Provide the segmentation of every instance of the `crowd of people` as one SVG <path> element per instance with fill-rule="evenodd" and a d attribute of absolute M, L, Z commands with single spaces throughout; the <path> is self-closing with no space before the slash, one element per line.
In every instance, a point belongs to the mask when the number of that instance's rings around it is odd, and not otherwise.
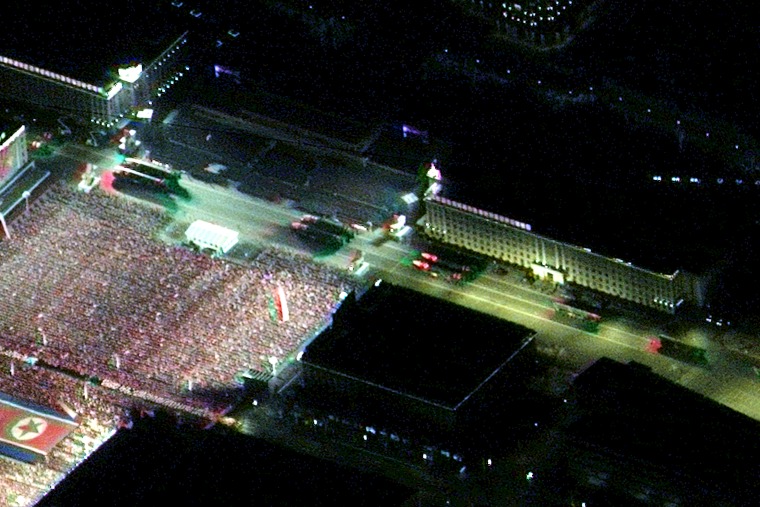
<path fill-rule="evenodd" d="M 75 421 L 77 425 L 68 438 L 63 440 L 40 462 L 32 464 L 0 459 L 0 505 L 28 505 L 45 494 L 50 488 L 61 480 L 99 445 L 106 440 L 120 423 L 126 421 L 132 403 L 127 397 L 63 373 L 33 365 L 3 351 L 0 355 L 0 392 L 10 395 L 16 400 L 51 409 Z"/>
<path fill-rule="evenodd" d="M 0 243 L 0 297 L 5 303 L 0 331 L 0 391 L 56 409 L 60 400 L 103 427 L 114 427 L 119 413 L 136 404 L 138 393 L 151 393 L 150 399 L 169 399 L 172 408 L 191 406 L 220 413 L 238 390 L 233 380 L 238 372 L 251 369 L 274 374 L 308 336 L 324 325 L 342 292 L 354 288 L 347 274 L 299 256 L 272 248 L 264 251 L 246 265 L 210 257 L 182 245 L 168 245 L 155 239 L 169 220 L 163 211 L 142 203 L 103 193 L 80 194 L 64 183 L 51 188 L 25 215 L 11 223 L 11 238 Z M 0 470 L 0 481 L 15 476 L 21 472 Z M 58 471 L 66 469 L 66 464 L 54 467 Z"/>

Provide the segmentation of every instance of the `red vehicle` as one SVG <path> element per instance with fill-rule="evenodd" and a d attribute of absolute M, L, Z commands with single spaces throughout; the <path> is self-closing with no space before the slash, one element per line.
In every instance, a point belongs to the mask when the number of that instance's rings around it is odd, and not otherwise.
<path fill-rule="evenodd" d="M 437 262 L 438 260 L 438 256 L 434 254 L 426 252 L 423 252 L 419 255 L 424 259 L 431 262 Z"/>
<path fill-rule="evenodd" d="M 430 269 L 430 264 L 424 261 L 420 260 L 414 260 L 412 263 L 415 268 L 422 271 L 429 271 Z"/>

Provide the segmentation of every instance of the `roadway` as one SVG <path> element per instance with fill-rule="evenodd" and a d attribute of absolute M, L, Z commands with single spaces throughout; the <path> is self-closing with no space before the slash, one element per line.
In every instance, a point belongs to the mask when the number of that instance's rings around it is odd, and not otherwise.
<path fill-rule="evenodd" d="M 358 234 L 351 244 L 328 256 L 315 258 L 315 262 L 324 262 L 342 269 L 348 268 L 351 250 L 361 249 L 371 267 L 365 277 L 375 277 L 518 323 L 537 331 L 536 341 L 540 352 L 568 374 L 603 355 L 624 362 L 632 360 L 649 366 L 654 372 L 760 421 L 760 383 L 752 370 L 753 362 L 750 357 L 722 347 L 718 342 L 715 331 L 697 326 L 684 332 L 684 338 L 708 349 L 709 367 L 700 367 L 647 351 L 649 339 L 667 331 L 667 317 L 660 322 L 630 318 L 605 319 L 597 332 L 591 333 L 553 320 L 551 296 L 525 283 L 513 274 L 502 275 L 489 268 L 472 283 L 454 284 L 442 276 L 436 277 L 409 266 L 408 260 L 413 249 L 410 245 L 386 239 L 380 229 Z M 269 244 L 307 255 L 313 254 L 311 247 L 290 230 L 290 223 L 304 214 L 297 201 L 263 199 L 241 191 L 236 184 L 226 179 L 210 181 L 195 168 L 195 174 L 187 172 L 181 181 L 190 198 L 174 198 L 167 208 L 174 219 L 164 232 L 164 240 L 172 242 L 182 242 L 185 228 L 194 220 L 201 219 L 239 230 L 242 246 L 250 246 L 250 253 Z M 97 164 L 105 169 L 118 161 L 112 151 L 67 144 L 59 152 L 59 157 Z M 151 156 L 166 162 L 156 150 Z M 425 243 L 418 237 L 415 241 Z"/>

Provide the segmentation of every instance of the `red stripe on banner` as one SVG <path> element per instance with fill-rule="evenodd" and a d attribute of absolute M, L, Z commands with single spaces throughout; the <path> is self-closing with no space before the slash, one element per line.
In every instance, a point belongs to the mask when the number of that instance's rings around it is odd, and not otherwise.
<path fill-rule="evenodd" d="M 4 401 L 0 401 L 0 441 L 14 446 L 46 455 L 64 438 L 77 427 L 77 423 L 32 410 Z"/>

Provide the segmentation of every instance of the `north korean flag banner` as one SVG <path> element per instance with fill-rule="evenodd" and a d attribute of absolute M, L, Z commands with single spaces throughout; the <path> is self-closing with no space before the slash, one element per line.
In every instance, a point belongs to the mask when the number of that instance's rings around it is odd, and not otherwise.
<path fill-rule="evenodd" d="M 0 446 L 14 455 L 36 455 L 43 458 L 64 438 L 77 427 L 77 423 L 66 418 L 31 408 L 17 402 L 0 399 Z"/>

